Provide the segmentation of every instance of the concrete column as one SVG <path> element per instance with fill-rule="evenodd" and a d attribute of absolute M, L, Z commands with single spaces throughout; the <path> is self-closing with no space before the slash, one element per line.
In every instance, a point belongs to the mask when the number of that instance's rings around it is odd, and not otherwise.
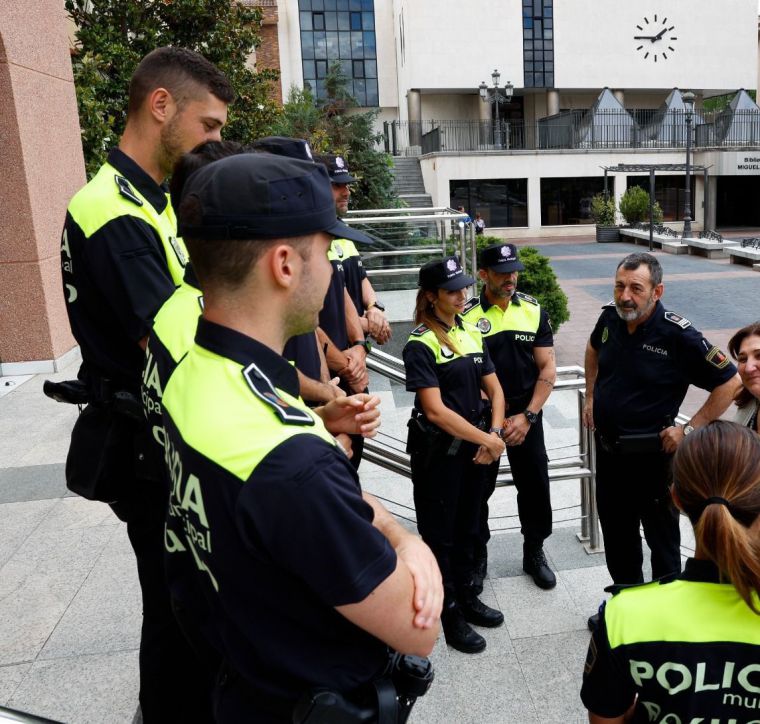
<path fill-rule="evenodd" d="M 60 358 L 75 346 L 65 310 L 60 271 L 60 239 L 66 208 L 71 196 L 85 183 L 85 176 L 78 116 L 69 51 L 66 20 L 59 0 L 41 0 L 31 5 L 14 2 L 0 2 L 0 96 L 4 101 L 0 106 L 0 166 L 3 170 L 3 182 L 0 186 L 0 322 L 0 374 L 21 374 L 54 371 Z M 45 43 L 30 43 L 29 38 L 45 38 Z"/>
<path fill-rule="evenodd" d="M 413 90 L 411 89 L 407 91 L 407 105 L 409 125 L 409 142 L 411 146 L 421 146 L 422 130 L 421 95 L 419 90 Z"/>
<path fill-rule="evenodd" d="M 620 89 L 614 89 L 613 92 L 614 97 L 619 101 L 621 105 L 625 106 L 625 95 L 624 90 Z"/>
<path fill-rule="evenodd" d="M 708 175 L 706 193 L 704 193 L 704 230 L 715 230 L 717 205 L 717 177 Z"/>
<path fill-rule="evenodd" d="M 542 224 L 541 213 L 541 192 L 540 179 L 536 176 L 529 176 L 527 192 L 528 194 L 528 228 L 536 231 L 540 230 Z"/>
<path fill-rule="evenodd" d="M 546 116 L 552 116 L 558 114 L 560 111 L 560 104 L 559 91 L 555 89 L 548 89 L 546 92 L 546 105 L 547 103 Z"/>

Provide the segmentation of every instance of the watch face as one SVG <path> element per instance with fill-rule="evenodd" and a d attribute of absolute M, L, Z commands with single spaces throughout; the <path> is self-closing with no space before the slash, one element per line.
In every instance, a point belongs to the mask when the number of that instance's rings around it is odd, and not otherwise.
<path fill-rule="evenodd" d="M 667 60 L 675 51 L 675 44 L 678 40 L 674 24 L 669 18 L 656 14 L 650 16 L 646 16 L 636 26 L 633 33 L 633 38 L 636 50 L 644 60 L 650 60 L 655 63 Z"/>

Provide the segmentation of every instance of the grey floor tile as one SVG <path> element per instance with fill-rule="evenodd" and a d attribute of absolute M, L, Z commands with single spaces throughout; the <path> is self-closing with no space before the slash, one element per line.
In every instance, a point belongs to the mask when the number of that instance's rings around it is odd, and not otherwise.
<path fill-rule="evenodd" d="M 106 655 L 87 656 L 36 662 L 31 668 L 8 703 L 12 707 L 41 716 L 72 724 L 131 724 L 137 704 L 138 684 L 138 651 L 116 651 Z"/>
<path fill-rule="evenodd" d="M 14 693 L 31 667 L 31 663 L 4 666 L 0 666 L 0 705 L 6 706 Z"/>
<path fill-rule="evenodd" d="M 544 543 L 544 549 L 555 565 L 558 570 L 605 566 L 604 553 L 592 554 L 588 553 L 579 539 L 580 525 L 571 525 L 555 527 L 553 533 Z"/>
<path fill-rule="evenodd" d="M 568 592 L 573 603 L 574 608 L 578 613 L 587 617 L 597 612 L 601 602 L 610 596 L 603 589 L 613 583 L 605 565 L 600 566 L 580 568 L 573 570 L 563 570 L 558 573 L 559 580 Z"/>
<path fill-rule="evenodd" d="M 547 724 L 565 724 L 587 722 L 587 715 L 579 696 L 584 663 L 589 640 L 589 631 L 576 631 L 521 639 L 514 642 L 516 655 L 527 683 L 540 722 Z"/>
<path fill-rule="evenodd" d="M 0 505 L 0 545 L 0 569 L 11 557 L 36 528 L 57 502 L 53 500 L 43 500 L 31 502 L 9 503 Z"/>
<path fill-rule="evenodd" d="M 22 467 L 4 468 L 0 469 L 0 504 L 12 502 L 20 502 L 59 498 L 65 496 L 67 492 L 64 474 L 64 466 L 59 463 L 42 465 L 30 465 Z"/>

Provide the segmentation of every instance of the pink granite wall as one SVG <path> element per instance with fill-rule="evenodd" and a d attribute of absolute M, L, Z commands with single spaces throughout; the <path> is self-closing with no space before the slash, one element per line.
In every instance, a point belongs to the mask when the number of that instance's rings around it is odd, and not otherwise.
<path fill-rule="evenodd" d="M 34 3 L 0 2 L 0 363 L 56 359 L 74 346 L 63 302 L 60 278 L 60 235 L 69 198 L 85 183 L 85 176 L 76 103 L 70 59 L 65 12 L 61 0 L 38 0 Z"/>

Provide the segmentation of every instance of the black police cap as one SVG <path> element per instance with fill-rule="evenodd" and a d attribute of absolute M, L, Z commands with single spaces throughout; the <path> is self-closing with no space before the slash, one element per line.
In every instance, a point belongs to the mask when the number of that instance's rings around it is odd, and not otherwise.
<path fill-rule="evenodd" d="M 456 256 L 450 256 L 443 259 L 427 263 L 420 268 L 418 286 L 424 289 L 441 289 L 452 291 L 462 289 L 475 283 L 475 279 L 469 275 L 465 274 Z"/>
<path fill-rule="evenodd" d="M 367 244 L 373 243 L 371 238 L 337 219 L 330 182 L 325 167 L 308 161 L 264 153 L 249 153 L 229 157 L 212 163 L 192 174 L 185 185 L 178 223 L 180 236 L 193 239 L 268 239 L 294 237 L 323 231 L 333 236 Z M 200 217 L 197 223 L 190 223 L 183 212 L 190 198 L 196 200 Z"/>
<path fill-rule="evenodd" d="M 480 252 L 479 268 L 484 269 L 489 269 L 501 273 L 505 273 L 524 270 L 524 265 L 520 262 L 517 247 L 513 244 L 505 243 L 490 245 Z"/>
<path fill-rule="evenodd" d="M 346 184 L 355 183 L 357 179 L 351 175 L 346 162 L 342 156 L 333 154 L 322 154 L 315 157 L 315 161 L 324 165 L 327 169 L 331 182 L 337 184 Z"/>
<path fill-rule="evenodd" d="M 279 136 L 268 136 L 255 140 L 251 145 L 250 149 L 261 152 L 261 151 L 293 158 L 297 158 L 308 161 L 313 161 L 313 155 L 309 144 L 306 140 Z"/>

